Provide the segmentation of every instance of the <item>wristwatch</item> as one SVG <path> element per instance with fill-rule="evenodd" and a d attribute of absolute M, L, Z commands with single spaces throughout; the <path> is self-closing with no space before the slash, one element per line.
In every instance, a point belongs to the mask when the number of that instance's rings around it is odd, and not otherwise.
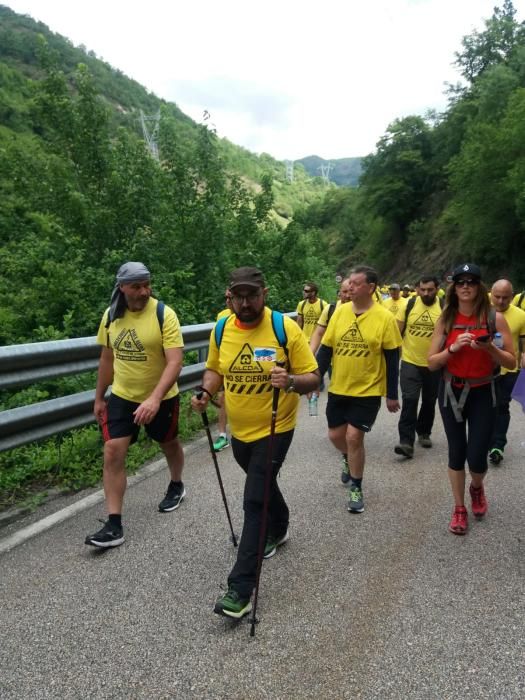
<path fill-rule="evenodd" d="M 288 383 L 286 388 L 285 391 L 287 394 L 290 393 L 295 392 L 295 376 L 290 374 L 288 378 Z"/>

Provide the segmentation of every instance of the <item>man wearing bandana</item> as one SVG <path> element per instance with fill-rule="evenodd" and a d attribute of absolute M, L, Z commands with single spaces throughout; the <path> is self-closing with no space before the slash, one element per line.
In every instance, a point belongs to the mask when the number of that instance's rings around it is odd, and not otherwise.
<path fill-rule="evenodd" d="M 152 297 L 149 271 L 141 262 L 126 262 L 118 271 L 110 305 L 104 314 L 98 332 L 97 341 L 102 347 L 99 365 L 94 410 L 104 438 L 104 458 L 103 481 L 108 519 L 99 531 L 85 539 L 85 543 L 100 548 L 116 547 L 124 542 L 124 533 L 122 525 L 122 509 L 126 483 L 125 460 L 130 445 L 136 441 L 141 426 L 145 427 L 147 434 L 159 443 L 166 457 L 171 477 L 166 494 L 159 506 L 160 512 L 169 512 L 178 508 L 185 495 L 185 490 L 181 479 L 184 461 L 183 451 L 178 438 L 179 392 L 176 382 L 183 364 L 183 342 L 179 322 L 174 311 Z M 111 384 L 111 394 L 106 401 L 105 394 Z"/>

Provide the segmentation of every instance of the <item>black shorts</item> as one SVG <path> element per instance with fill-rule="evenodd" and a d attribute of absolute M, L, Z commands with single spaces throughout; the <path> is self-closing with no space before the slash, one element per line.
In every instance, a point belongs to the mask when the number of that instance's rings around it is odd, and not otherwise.
<path fill-rule="evenodd" d="M 137 440 L 140 426 L 134 423 L 133 413 L 141 404 L 126 400 L 112 393 L 107 402 L 101 428 L 104 441 L 122 437 L 132 436 L 131 445 Z M 178 425 L 180 397 L 178 396 L 162 401 L 158 412 L 152 421 L 144 426 L 147 434 L 154 440 L 160 443 L 166 443 L 178 436 Z"/>
<path fill-rule="evenodd" d="M 349 424 L 361 431 L 366 432 L 370 431 L 375 421 L 381 405 L 381 398 L 377 396 L 356 397 L 331 394 L 329 391 L 326 411 L 326 415 L 329 428 L 336 428 L 342 425 Z"/>

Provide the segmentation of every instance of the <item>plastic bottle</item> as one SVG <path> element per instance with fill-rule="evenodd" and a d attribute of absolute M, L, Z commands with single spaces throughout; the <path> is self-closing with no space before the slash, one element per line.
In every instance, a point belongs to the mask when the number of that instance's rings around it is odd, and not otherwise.
<path fill-rule="evenodd" d="M 493 344 L 500 349 L 503 348 L 503 341 L 502 334 L 498 332 L 497 331 L 494 335 Z"/>
<path fill-rule="evenodd" d="M 314 417 L 318 416 L 318 395 L 314 392 L 309 400 L 309 415 L 310 417 Z"/>

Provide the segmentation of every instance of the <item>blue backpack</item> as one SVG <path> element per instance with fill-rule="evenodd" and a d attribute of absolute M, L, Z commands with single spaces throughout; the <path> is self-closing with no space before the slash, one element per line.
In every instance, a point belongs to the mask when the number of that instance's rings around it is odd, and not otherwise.
<path fill-rule="evenodd" d="M 287 360 L 288 358 L 287 337 L 284 325 L 284 315 L 280 312 L 272 310 L 271 315 L 272 328 L 280 347 L 282 347 L 285 353 Z M 231 316 L 226 316 L 217 321 L 214 328 L 214 336 L 217 347 L 219 349 L 223 338 L 225 326 L 230 317 Z"/>

